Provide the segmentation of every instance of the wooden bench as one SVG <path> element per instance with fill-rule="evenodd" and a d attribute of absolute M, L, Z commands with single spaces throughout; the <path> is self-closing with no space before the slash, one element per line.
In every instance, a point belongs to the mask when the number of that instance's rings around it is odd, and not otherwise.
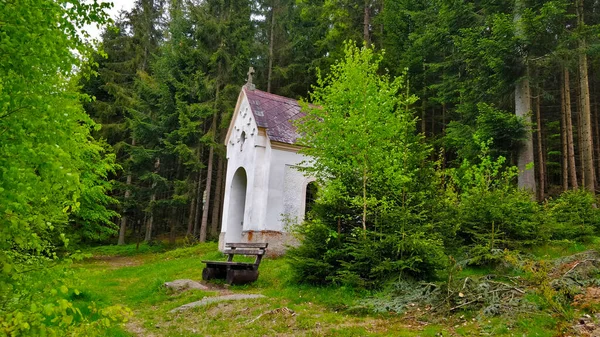
<path fill-rule="evenodd" d="M 256 281 L 259 275 L 258 268 L 262 258 L 265 253 L 268 243 L 226 243 L 224 254 L 228 255 L 227 261 L 201 261 L 207 265 L 203 270 L 202 275 L 203 280 L 221 279 L 225 279 L 227 284 L 236 285 L 250 283 Z M 253 255 L 256 257 L 254 263 L 240 262 L 233 262 L 234 255 Z"/>

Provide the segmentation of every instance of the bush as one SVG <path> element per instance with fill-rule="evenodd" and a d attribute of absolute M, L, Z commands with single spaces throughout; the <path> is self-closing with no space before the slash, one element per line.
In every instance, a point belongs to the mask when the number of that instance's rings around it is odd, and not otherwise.
<path fill-rule="evenodd" d="M 543 232 L 540 225 L 542 217 L 539 205 L 534 201 L 530 192 L 518 189 L 513 182 L 518 173 L 516 167 L 504 167 L 505 160 L 502 156 L 494 161 L 487 153 L 487 144 L 482 142 L 483 153 L 479 156 L 479 164 L 472 164 L 465 160 L 459 169 L 450 170 L 452 188 L 457 191 L 456 218 L 448 221 L 455 221 L 458 225 L 457 235 L 466 247 L 469 263 L 478 265 L 498 262 L 502 257 L 502 250 L 507 249 L 514 249 L 526 245 L 532 245 L 544 239 Z"/>
<path fill-rule="evenodd" d="M 286 255 L 290 261 L 295 281 L 301 283 L 306 283 L 318 285 L 324 285 L 329 284 L 340 264 L 339 261 L 342 257 L 340 254 L 340 250 L 341 243 L 338 239 L 338 234 L 319 220 L 313 220 L 295 228 L 296 234 L 300 238 L 302 243 L 297 247 L 292 247 L 287 251 Z"/>
<path fill-rule="evenodd" d="M 390 279 L 396 279 L 406 276 L 422 278 L 432 278 L 437 270 L 443 267 L 442 261 L 445 261 L 443 242 L 439 236 L 420 231 L 389 233 L 380 233 L 373 231 L 365 232 L 358 228 L 351 233 L 338 235 L 335 231 L 317 220 L 308 223 L 298 229 L 303 237 L 302 244 L 298 247 L 290 249 L 288 253 L 295 276 L 295 280 L 300 282 L 323 285 L 332 283 L 361 288 L 377 288 Z"/>
<path fill-rule="evenodd" d="M 379 233 L 370 231 L 365 235 L 358 233 L 348 240 L 348 244 L 344 246 L 342 250 L 347 259 L 342 261 L 340 270 L 333 279 L 341 283 L 352 284 L 353 279 L 365 282 L 361 286 L 379 285 L 390 278 L 397 279 L 407 275 L 420 278 L 432 278 L 437 270 L 443 267 L 442 261 L 445 261 L 443 242 L 437 235 L 427 234 L 421 231 L 389 233 Z"/>
<path fill-rule="evenodd" d="M 590 238 L 592 235 L 600 233 L 600 210 L 595 206 L 596 200 L 593 194 L 585 190 L 582 189 L 563 192 L 557 199 L 550 200 L 543 206 L 546 214 L 545 221 L 545 225 L 549 233 L 548 234 L 552 239 L 557 240 L 565 239 L 579 241 L 584 241 Z"/>

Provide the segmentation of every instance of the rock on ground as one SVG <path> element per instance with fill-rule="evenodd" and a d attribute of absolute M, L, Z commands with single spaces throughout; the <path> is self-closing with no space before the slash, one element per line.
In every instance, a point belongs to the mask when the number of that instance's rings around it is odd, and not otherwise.
<path fill-rule="evenodd" d="M 168 289 L 170 289 L 176 291 L 180 291 L 187 290 L 191 289 L 206 290 L 209 288 L 195 281 L 188 279 L 180 279 L 171 282 L 167 282 L 163 285 Z"/>
<path fill-rule="evenodd" d="M 233 295 L 228 295 L 212 297 L 206 297 L 199 301 L 189 303 L 174 309 L 169 312 L 173 313 L 186 310 L 194 307 L 203 306 L 212 303 L 226 301 L 239 300 L 248 299 L 263 298 L 266 296 L 259 294 L 231 294 Z"/>

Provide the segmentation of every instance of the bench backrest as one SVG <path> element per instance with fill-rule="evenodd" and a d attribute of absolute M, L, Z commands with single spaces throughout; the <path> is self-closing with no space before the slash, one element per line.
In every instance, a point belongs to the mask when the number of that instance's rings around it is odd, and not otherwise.
<path fill-rule="evenodd" d="M 224 254 L 228 254 L 228 261 L 231 262 L 234 255 L 255 255 L 256 259 L 254 264 L 257 266 L 259 265 L 263 255 L 265 254 L 268 243 L 225 243 L 225 247 Z"/>

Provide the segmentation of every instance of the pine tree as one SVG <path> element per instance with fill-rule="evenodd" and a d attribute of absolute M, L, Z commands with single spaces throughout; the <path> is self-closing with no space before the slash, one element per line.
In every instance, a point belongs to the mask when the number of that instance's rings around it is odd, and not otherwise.
<path fill-rule="evenodd" d="M 215 1 L 210 0 L 190 8 L 190 17 L 192 22 L 196 23 L 193 35 L 201 43 L 207 63 L 206 74 L 203 80 L 207 90 L 202 100 L 204 105 L 211 113 L 210 128 L 204 137 L 209 150 L 206 171 L 204 201 L 199 231 L 199 238 L 201 242 L 205 241 L 207 236 L 209 213 L 211 202 L 222 202 L 212 200 L 213 193 L 213 167 L 216 163 L 215 156 L 224 154 L 224 150 L 222 145 L 223 129 L 228 126 L 228 122 L 242 84 L 249 66 L 253 48 L 254 30 L 251 20 L 251 1 Z M 201 199 L 201 194 L 196 196 Z"/>

